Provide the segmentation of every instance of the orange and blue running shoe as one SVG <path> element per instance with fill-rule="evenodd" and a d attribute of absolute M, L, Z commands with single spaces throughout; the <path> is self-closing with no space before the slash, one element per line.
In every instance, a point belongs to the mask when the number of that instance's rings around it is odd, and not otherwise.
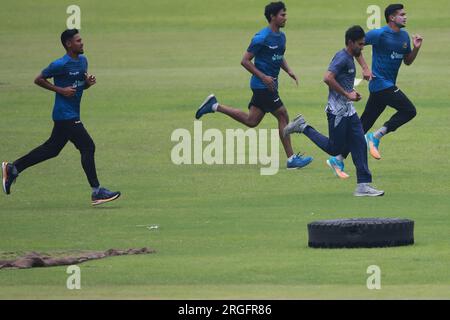
<path fill-rule="evenodd" d="M 379 153 L 379 148 L 380 140 L 375 137 L 373 133 L 369 133 L 364 137 L 366 137 L 367 147 L 368 145 L 369 152 L 374 159 L 380 160 L 381 158 L 380 151 Z"/>
<path fill-rule="evenodd" d="M 339 160 L 335 157 L 330 157 L 326 162 L 327 164 L 332 170 L 335 175 L 341 179 L 348 179 L 349 177 L 349 175 L 348 174 L 344 172 L 344 162 Z"/>

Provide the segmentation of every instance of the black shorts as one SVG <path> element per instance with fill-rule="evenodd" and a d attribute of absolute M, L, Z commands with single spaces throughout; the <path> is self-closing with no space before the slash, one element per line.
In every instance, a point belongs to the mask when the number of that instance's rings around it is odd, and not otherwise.
<path fill-rule="evenodd" d="M 258 108 L 266 113 L 273 112 L 283 106 L 283 102 L 279 96 L 278 91 L 271 91 L 267 89 L 252 89 L 253 95 L 248 107 L 254 106 Z"/>

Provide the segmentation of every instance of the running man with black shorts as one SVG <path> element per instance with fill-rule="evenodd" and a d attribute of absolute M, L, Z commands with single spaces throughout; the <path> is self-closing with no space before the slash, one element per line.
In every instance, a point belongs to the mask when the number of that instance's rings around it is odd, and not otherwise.
<path fill-rule="evenodd" d="M 94 158 L 95 146 L 93 141 L 80 120 L 80 104 L 83 92 L 97 82 L 95 76 L 88 74 L 88 63 L 83 51 L 83 42 L 77 29 L 64 30 L 61 36 L 61 41 L 67 53 L 61 58 L 54 61 L 37 76 L 34 82 L 43 88 L 55 92 L 55 100 L 52 117 L 54 122 L 54 126 L 50 138 L 43 144 L 22 157 L 11 163 L 7 162 L 2 162 L 2 182 L 3 190 L 6 194 L 10 194 L 12 184 L 21 172 L 28 168 L 58 155 L 68 141 L 72 142 L 80 152 L 82 165 L 92 190 L 91 205 L 99 205 L 116 199 L 120 196 L 120 192 L 112 192 L 100 186 L 97 176 Z M 54 84 L 48 82 L 49 77 L 54 79 Z"/>
<path fill-rule="evenodd" d="M 411 50 L 410 38 L 408 32 L 404 30 L 407 19 L 403 4 L 391 4 L 385 10 L 386 26 L 367 32 L 364 45 L 372 45 L 372 71 L 370 71 L 362 56 L 356 59 L 362 66 L 365 77 L 370 79 L 369 86 L 370 95 L 364 111 L 361 116 L 361 120 L 366 137 L 367 145 L 371 156 L 377 160 L 381 159 L 379 148 L 381 138 L 387 134 L 394 131 L 411 120 L 416 116 L 416 109 L 414 105 L 408 98 L 396 85 L 397 75 L 402 62 L 410 66 L 416 58 L 422 44 L 423 38 L 419 35 L 413 35 L 413 49 Z M 374 132 L 367 133 L 385 109 L 387 105 L 398 111 L 380 128 Z M 327 161 L 334 171 L 344 172 L 344 160 L 348 154 L 348 150 L 345 153 L 336 157 L 332 157 Z"/>
<path fill-rule="evenodd" d="M 284 138 L 282 134 L 284 128 L 289 121 L 288 113 L 278 93 L 278 78 L 281 67 L 298 85 L 298 79 L 294 72 L 290 69 L 284 56 L 286 45 L 286 39 L 285 34 L 279 30 L 284 27 L 287 20 L 286 15 L 286 8 L 283 2 L 272 2 L 265 7 L 265 16 L 270 25 L 259 31 L 253 38 L 241 62 L 242 66 L 252 74 L 250 85 L 253 92 L 252 98 L 248 106 L 250 113 L 218 103 L 216 98 L 213 94 L 207 97 L 198 109 L 195 116 L 199 120 L 204 114 L 216 112 L 220 112 L 225 114 L 237 121 L 251 128 L 256 127 L 264 117 L 266 113 L 270 113 L 277 118 L 280 136 L 285 151 L 288 158 L 287 163 L 287 169 L 296 169 L 301 168 L 309 164 L 314 159 L 311 157 L 303 157 L 299 154 L 294 154 L 289 136 Z M 254 57 L 256 63 L 251 63 Z"/>
<path fill-rule="evenodd" d="M 369 184 L 372 182 L 372 176 L 368 166 L 367 147 L 361 122 L 352 103 L 361 100 L 361 95 L 353 89 L 356 72 L 354 57 L 359 57 L 364 46 L 364 41 L 365 31 L 359 26 L 353 26 L 346 31 L 345 38 L 345 48 L 337 52 L 333 58 L 324 77 L 324 82 L 328 85 L 329 89 L 328 102 L 325 109 L 327 115 L 329 131 L 329 138 L 323 135 L 311 126 L 307 124 L 303 116 L 299 115 L 284 128 L 284 135 L 288 135 L 295 132 L 304 134 L 320 148 L 331 156 L 335 156 L 341 153 L 348 148 L 351 152 L 357 175 L 357 186 L 353 194 L 358 197 L 367 196 L 375 197 L 384 195 L 384 191 L 376 189 Z"/>

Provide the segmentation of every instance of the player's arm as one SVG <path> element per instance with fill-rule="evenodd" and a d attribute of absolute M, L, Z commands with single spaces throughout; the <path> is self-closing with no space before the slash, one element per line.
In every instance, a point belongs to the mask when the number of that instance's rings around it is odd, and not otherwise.
<path fill-rule="evenodd" d="M 331 89 L 344 96 L 348 99 L 352 101 L 357 101 L 361 100 L 361 95 L 357 92 L 355 90 L 351 92 L 350 93 L 345 91 L 340 84 L 336 81 L 334 72 L 328 71 L 327 71 L 324 77 L 324 81 Z"/>
<path fill-rule="evenodd" d="M 86 58 L 84 58 L 84 59 L 86 66 L 86 70 L 84 74 L 85 78 L 84 90 L 86 90 L 90 88 L 92 86 L 96 84 L 96 79 L 95 75 L 92 75 L 88 73 L 88 62 Z"/>
<path fill-rule="evenodd" d="M 364 80 L 370 81 L 374 77 L 364 58 L 362 53 L 361 52 L 360 56 L 356 57 L 357 62 L 358 62 L 361 67 L 363 72 L 363 76 Z"/>
<path fill-rule="evenodd" d="M 39 86 L 43 88 L 60 94 L 66 97 L 71 97 L 75 95 L 76 91 L 77 90 L 69 86 L 64 88 L 56 86 L 48 81 L 47 78 L 46 79 L 42 73 L 35 78 L 34 83 Z"/>
<path fill-rule="evenodd" d="M 365 35 L 365 46 L 371 45 L 372 46 L 378 46 L 380 37 L 383 32 L 382 29 L 375 29 L 368 31 Z M 355 58 L 361 67 L 363 71 L 363 78 L 368 81 L 373 80 L 371 79 L 375 77 L 367 64 L 365 60 L 362 51 L 360 55 L 360 56 Z"/>
<path fill-rule="evenodd" d="M 88 89 L 95 84 L 96 84 L 96 79 L 95 75 L 88 74 L 86 71 L 85 76 L 85 83 L 84 90 L 86 90 Z"/>
<path fill-rule="evenodd" d="M 282 61 L 281 68 L 294 80 L 295 80 L 297 87 L 298 85 L 298 79 L 297 77 L 290 67 L 289 67 L 285 58 L 284 57 Z"/>
<path fill-rule="evenodd" d="M 413 63 L 417 56 L 419 51 L 422 44 L 423 38 L 419 35 L 414 35 L 413 38 L 413 43 L 414 47 L 412 51 L 408 54 L 404 56 L 404 62 L 406 65 L 410 65 Z"/>
<path fill-rule="evenodd" d="M 248 51 L 246 51 L 242 59 L 241 64 L 244 68 L 257 77 L 261 79 L 266 86 L 272 91 L 275 91 L 276 87 L 275 82 L 276 79 L 272 77 L 266 75 L 256 68 L 256 67 L 252 61 L 253 57 L 254 59 L 254 54 Z"/>

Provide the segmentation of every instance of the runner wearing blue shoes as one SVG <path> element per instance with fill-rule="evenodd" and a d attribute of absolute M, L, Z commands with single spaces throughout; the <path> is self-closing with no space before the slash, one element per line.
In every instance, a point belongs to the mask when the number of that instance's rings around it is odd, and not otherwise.
<path fill-rule="evenodd" d="M 289 136 L 284 138 L 282 134 L 284 128 L 289 123 L 288 113 L 278 93 L 278 76 L 281 68 L 298 84 L 298 78 L 289 67 L 284 56 L 286 44 L 286 39 L 284 33 L 279 30 L 285 26 L 286 20 L 286 8 L 283 2 L 273 2 L 265 7 L 265 16 L 270 25 L 259 31 L 252 40 L 241 62 L 242 66 L 252 74 L 250 86 L 253 92 L 253 96 L 249 104 L 249 113 L 219 103 L 214 95 L 208 96 L 198 109 L 195 116 L 199 120 L 204 114 L 216 112 L 224 113 L 235 120 L 249 127 L 256 127 L 262 120 L 266 113 L 270 113 L 277 118 L 280 135 L 281 140 L 287 156 L 287 169 L 293 169 L 302 168 L 310 163 L 314 159 L 311 157 L 303 157 L 298 154 L 294 154 Z M 256 63 L 251 63 L 254 57 Z"/>
<path fill-rule="evenodd" d="M 367 149 L 361 122 L 352 103 L 361 100 L 361 95 L 353 89 L 356 71 L 354 57 L 359 57 L 364 46 L 364 30 L 359 26 L 353 26 L 346 31 L 345 38 L 346 47 L 335 54 L 329 66 L 324 81 L 329 87 L 328 103 L 326 108 L 329 130 L 329 138 L 323 135 L 306 123 L 302 115 L 298 116 L 284 128 L 285 137 L 295 132 L 304 134 L 321 149 L 332 156 L 340 154 L 348 148 L 351 152 L 353 161 L 357 172 L 357 185 L 354 196 L 382 196 L 385 192 L 371 187 L 372 177 L 368 167 Z M 348 178 L 344 171 L 334 167 L 335 173 L 343 178 Z M 328 163 L 333 167 L 334 163 Z"/>
<path fill-rule="evenodd" d="M 416 108 L 408 98 L 396 85 L 396 81 L 399 69 L 403 61 L 407 65 L 411 65 L 416 58 L 422 44 L 423 38 L 419 35 L 413 35 L 413 47 L 411 51 L 410 38 L 404 29 L 407 19 L 403 4 L 391 4 L 385 10 L 385 17 L 387 25 L 379 29 L 371 30 L 366 34 L 365 45 L 372 45 L 372 73 L 369 69 L 362 56 L 357 59 L 363 68 L 365 76 L 370 79 L 369 87 L 370 95 L 361 118 L 362 125 L 366 136 L 367 146 L 372 157 L 378 160 L 382 158 L 379 149 L 380 139 L 387 134 L 394 131 L 411 120 L 416 116 Z M 388 105 L 398 110 L 381 128 L 374 132 L 367 133 L 385 109 Z M 348 151 L 341 155 L 328 160 L 343 168 L 343 160 L 348 156 Z"/>

